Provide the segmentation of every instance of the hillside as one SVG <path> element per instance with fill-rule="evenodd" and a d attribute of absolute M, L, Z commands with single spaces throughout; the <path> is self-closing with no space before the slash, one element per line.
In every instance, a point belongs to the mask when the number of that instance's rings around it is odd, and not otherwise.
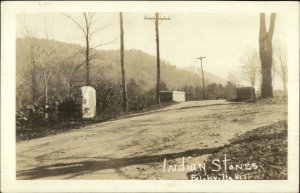
<path fill-rule="evenodd" d="M 209 72 L 206 72 L 204 69 L 204 75 L 205 79 L 208 83 L 212 83 L 212 82 L 220 84 L 225 84 L 226 82 L 227 81 L 222 78 L 216 75 Z M 190 66 L 183 69 L 184 70 L 188 72 L 196 73 L 199 77 L 202 77 L 201 68 L 198 66 Z"/>
<path fill-rule="evenodd" d="M 79 45 L 67 43 L 59 42 L 52 40 L 39 39 L 17 38 L 16 41 L 16 48 L 17 84 L 17 88 L 21 93 L 23 90 L 28 99 L 30 94 L 28 91 L 30 88 L 28 79 L 25 79 L 25 72 L 29 70 L 30 62 L 30 50 L 35 49 L 35 55 L 43 54 L 42 48 L 45 44 L 51 47 L 56 51 L 52 54 L 50 64 L 48 68 L 51 70 L 51 76 L 49 80 L 49 92 L 67 92 L 67 85 L 74 63 L 84 63 L 84 55 L 83 48 Z M 125 58 L 126 78 L 128 82 L 132 78 L 146 89 L 151 89 L 155 87 L 156 81 L 156 57 L 143 52 L 139 50 L 132 49 L 125 51 Z M 91 61 L 90 74 L 92 84 L 100 83 L 98 82 L 108 80 L 119 83 L 121 75 L 120 70 L 120 54 L 119 50 L 92 50 L 91 55 L 94 59 Z M 180 69 L 166 61 L 162 60 L 161 63 L 161 79 L 166 85 L 168 89 L 177 90 L 182 90 L 184 86 L 192 86 L 201 85 L 201 75 L 195 69 Z M 83 65 L 79 69 L 74 78 L 75 85 L 85 85 L 85 66 Z M 224 83 L 222 79 L 217 76 L 207 72 L 205 72 L 205 78 L 211 82 Z M 39 75 L 38 80 L 39 87 L 43 88 L 42 75 Z M 33 47 L 29 47 L 33 43 L 39 46 Z"/>

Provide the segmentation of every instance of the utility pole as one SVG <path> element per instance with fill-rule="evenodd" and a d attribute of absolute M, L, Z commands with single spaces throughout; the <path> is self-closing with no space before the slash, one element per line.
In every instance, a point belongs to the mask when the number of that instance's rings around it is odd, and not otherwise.
<path fill-rule="evenodd" d="M 126 86 L 125 77 L 125 73 L 124 56 L 124 35 L 123 20 L 123 16 L 122 12 L 119 13 L 120 21 L 120 48 L 121 66 L 122 81 L 122 85 L 123 103 L 123 111 L 126 112 L 127 112 L 128 108 L 127 95 Z"/>
<path fill-rule="evenodd" d="M 159 30 L 158 26 L 159 24 L 159 20 L 170 20 L 170 18 L 168 17 L 159 17 L 159 13 L 157 12 L 156 11 L 155 17 L 146 17 L 143 19 L 148 20 L 155 20 L 155 26 L 156 36 L 157 54 L 157 77 L 156 94 L 156 101 L 158 105 L 160 102 L 160 59 L 159 42 Z"/>
<path fill-rule="evenodd" d="M 204 82 L 204 76 L 202 63 L 202 59 L 207 58 L 203 56 L 200 57 L 196 59 L 200 59 L 201 63 L 202 78 L 203 94 L 203 100 L 205 100 L 205 95 Z"/>

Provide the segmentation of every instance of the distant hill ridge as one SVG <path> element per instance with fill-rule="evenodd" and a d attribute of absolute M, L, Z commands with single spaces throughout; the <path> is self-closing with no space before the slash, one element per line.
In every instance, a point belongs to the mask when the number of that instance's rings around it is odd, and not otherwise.
<path fill-rule="evenodd" d="M 156 83 L 156 57 L 142 51 L 134 49 L 125 50 L 125 58 L 126 80 L 133 79 L 148 88 L 154 88 Z M 191 67 L 183 69 L 178 68 L 165 60 L 161 60 L 161 80 L 166 84 L 169 89 L 176 90 L 182 89 L 185 85 L 196 86 L 202 84 L 200 68 L 195 67 Z M 99 77 L 111 80 L 115 82 L 120 82 L 121 75 L 120 74 L 120 50 L 95 50 L 92 55 L 97 57 L 91 63 L 91 77 Z M 80 48 L 84 49 L 80 45 L 60 42 L 51 40 L 47 42 L 57 49 L 53 61 L 53 74 L 50 81 L 54 85 L 62 83 L 62 79 L 72 70 L 72 62 L 73 54 L 77 52 Z M 23 72 L 29 64 L 24 59 L 29 48 L 28 44 L 30 40 L 27 38 L 17 38 L 16 42 L 17 58 L 16 62 L 17 68 L 17 85 L 22 83 L 24 81 Z M 205 78 L 209 80 L 210 83 L 213 82 L 225 84 L 224 80 L 216 75 L 205 71 Z M 33 39 L 39 43 L 44 43 L 48 40 L 40 39 Z M 77 54 L 81 60 L 84 61 L 84 54 Z M 85 70 L 85 66 L 80 70 L 84 76 Z"/>
<path fill-rule="evenodd" d="M 209 82 L 210 83 L 214 82 L 215 83 L 222 84 L 226 84 L 226 80 L 225 80 L 222 78 L 212 73 L 208 72 L 204 70 L 204 76 L 205 80 Z M 197 66 L 193 65 L 194 66 L 189 66 L 185 68 L 182 69 L 185 70 L 189 72 L 193 72 L 197 74 L 199 77 L 203 77 L 202 76 L 201 68 Z"/>

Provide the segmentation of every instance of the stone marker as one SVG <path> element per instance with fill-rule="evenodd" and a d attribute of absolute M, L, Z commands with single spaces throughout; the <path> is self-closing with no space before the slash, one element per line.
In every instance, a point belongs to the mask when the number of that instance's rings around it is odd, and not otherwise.
<path fill-rule="evenodd" d="M 90 86 L 83 86 L 85 87 L 81 87 L 82 95 L 82 108 L 83 118 L 93 118 L 96 114 L 96 92 L 94 88 Z"/>

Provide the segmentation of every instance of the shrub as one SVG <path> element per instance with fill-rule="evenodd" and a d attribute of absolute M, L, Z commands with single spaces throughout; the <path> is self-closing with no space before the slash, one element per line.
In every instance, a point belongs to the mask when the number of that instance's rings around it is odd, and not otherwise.
<path fill-rule="evenodd" d="M 96 108 L 97 118 L 100 118 L 101 120 L 105 120 L 116 117 L 117 116 L 121 114 L 122 114 L 122 90 L 120 85 L 112 82 L 108 80 L 107 80 L 92 86 L 95 88 L 96 92 Z"/>
<path fill-rule="evenodd" d="M 148 90 L 146 90 L 143 86 L 139 84 L 133 79 L 132 79 L 128 82 L 127 86 L 128 100 L 129 106 L 129 110 L 132 111 L 140 111 L 151 106 L 153 106 L 156 104 L 155 101 L 155 91 L 154 89 Z"/>
<path fill-rule="evenodd" d="M 58 106 L 58 116 L 60 120 L 78 119 L 80 119 L 82 116 L 82 111 L 81 107 L 82 105 L 80 101 L 82 100 L 78 99 L 77 99 L 71 97 L 64 99 Z"/>

